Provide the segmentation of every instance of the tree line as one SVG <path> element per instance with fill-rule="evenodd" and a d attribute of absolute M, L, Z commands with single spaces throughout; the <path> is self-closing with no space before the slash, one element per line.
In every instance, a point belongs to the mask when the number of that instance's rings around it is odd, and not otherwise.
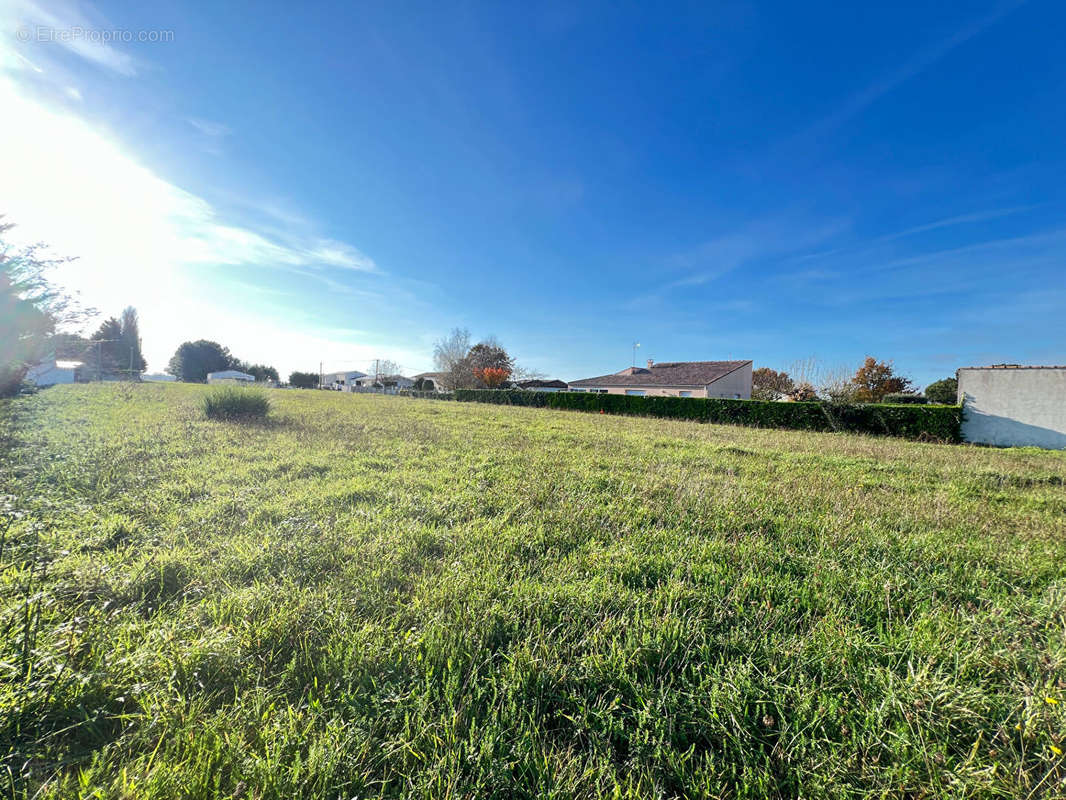
<path fill-rule="evenodd" d="M 438 340 L 434 346 L 434 364 L 442 383 L 450 390 L 474 388 L 500 388 L 511 382 L 542 377 L 538 372 L 520 367 L 496 338 L 491 336 L 471 346 L 471 333 L 465 328 L 454 328 L 450 334 Z M 415 389 L 424 388 L 416 383 Z"/>
<path fill-rule="evenodd" d="M 258 381 L 279 381 L 278 371 L 272 366 L 243 361 L 232 354 L 228 348 L 214 341 L 202 339 L 194 341 L 186 341 L 178 347 L 168 363 L 166 372 L 182 382 L 205 383 L 209 373 L 229 370 L 235 370 L 251 375 Z"/>
<path fill-rule="evenodd" d="M 952 376 L 929 384 L 921 394 L 917 392 L 911 380 L 896 373 L 892 361 L 879 361 L 869 355 L 853 374 L 846 368 L 824 368 L 813 359 L 797 362 L 791 369 L 793 374 L 766 367 L 759 367 L 753 371 L 752 400 L 787 400 L 801 401 L 822 400 L 834 403 L 928 402 L 942 404 L 953 404 L 957 402 L 957 380 Z"/>

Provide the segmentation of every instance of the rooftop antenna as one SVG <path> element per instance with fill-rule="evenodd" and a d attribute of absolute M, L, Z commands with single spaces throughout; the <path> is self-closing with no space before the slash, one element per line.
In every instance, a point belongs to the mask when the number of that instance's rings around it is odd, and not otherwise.
<path fill-rule="evenodd" d="M 635 367 L 636 365 L 636 350 L 641 346 L 639 342 L 634 341 L 632 345 L 632 354 L 633 352 L 632 361 L 632 366 Z"/>

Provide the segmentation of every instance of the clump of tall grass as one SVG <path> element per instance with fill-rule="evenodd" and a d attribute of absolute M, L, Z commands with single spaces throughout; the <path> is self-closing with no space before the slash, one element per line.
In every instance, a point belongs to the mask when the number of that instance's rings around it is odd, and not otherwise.
<path fill-rule="evenodd" d="M 213 419 L 236 421 L 252 420 L 265 418 L 269 414 L 271 403 L 265 392 L 258 389 L 235 386 L 220 386 L 211 389 L 200 401 L 200 405 L 206 417 Z"/>

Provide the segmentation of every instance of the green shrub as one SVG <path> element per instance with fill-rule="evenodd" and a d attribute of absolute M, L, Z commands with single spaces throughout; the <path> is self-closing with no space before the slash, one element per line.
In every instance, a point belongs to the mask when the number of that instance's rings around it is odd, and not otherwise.
<path fill-rule="evenodd" d="M 830 404 L 814 402 L 782 402 L 709 398 L 643 397 L 613 394 L 558 392 L 554 393 L 517 390 L 464 390 L 455 391 L 457 401 L 518 405 L 680 419 L 720 424 L 735 424 L 766 428 L 780 428 L 819 431 L 844 431 L 897 436 L 906 438 L 955 442 L 960 441 L 961 412 L 958 406 Z"/>
<path fill-rule="evenodd" d="M 924 394 L 932 403 L 947 404 L 956 404 L 958 401 L 958 390 L 957 379 L 953 377 L 949 377 L 935 382 L 926 387 Z"/>
<path fill-rule="evenodd" d="M 211 389 L 201 398 L 200 405 L 206 417 L 211 419 L 232 420 L 248 420 L 266 417 L 270 409 L 270 400 L 265 392 L 258 389 L 235 386 L 218 386 Z"/>
<path fill-rule="evenodd" d="M 924 405 L 931 402 L 928 398 L 922 395 L 907 392 L 891 393 L 885 395 L 880 403 L 889 404 L 911 404 Z"/>

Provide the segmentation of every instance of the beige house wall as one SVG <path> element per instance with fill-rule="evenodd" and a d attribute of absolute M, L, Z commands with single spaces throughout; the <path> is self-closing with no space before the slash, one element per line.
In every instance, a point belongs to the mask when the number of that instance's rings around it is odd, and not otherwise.
<path fill-rule="evenodd" d="M 623 387 L 599 387 L 585 390 L 593 393 L 599 390 L 602 394 L 604 388 L 608 394 L 625 394 L 627 390 L 637 390 L 644 391 L 646 396 L 680 396 L 680 391 L 690 391 L 692 397 L 706 397 L 705 387 L 685 386 L 672 387 L 666 386 L 627 386 Z"/>

